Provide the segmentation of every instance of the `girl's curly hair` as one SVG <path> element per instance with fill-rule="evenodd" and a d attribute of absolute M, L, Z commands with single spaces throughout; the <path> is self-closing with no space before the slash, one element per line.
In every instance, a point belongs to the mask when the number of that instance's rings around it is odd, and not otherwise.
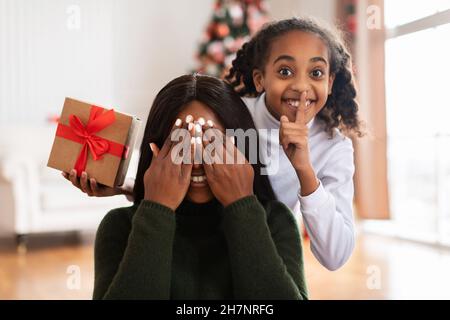
<path fill-rule="evenodd" d="M 335 76 L 331 94 L 328 98 L 326 104 L 316 116 L 324 122 L 326 131 L 332 138 L 335 127 L 347 134 L 356 134 L 359 138 L 363 135 L 361 128 L 361 123 L 358 116 L 358 104 L 356 100 L 356 89 L 353 74 L 351 56 L 339 32 L 321 25 L 311 18 L 292 18 L 273 22 L 267 24 L 257 33 L 236 53 L 236 57 L 232 62 L 232 66 L 228 74 L 225 78 L 241 96 L 258 96 L 253 80 L 253 69 L 263 70 L 269 56 L 273 41 L 288 32 L 297 30 L 312 33 L 320 37 L 328 47 L 330 62 L 330 73 Z"/>

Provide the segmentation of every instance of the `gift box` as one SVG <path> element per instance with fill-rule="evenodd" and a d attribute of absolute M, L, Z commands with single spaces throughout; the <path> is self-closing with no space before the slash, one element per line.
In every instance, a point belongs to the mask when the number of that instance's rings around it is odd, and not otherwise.
<path fill-rule="evenodd" d="M 66 97 L 57 127 L 54 141 L 47 165 L 49 167 L 66 172 L 76 169 L 78 177 L 85 170 L 90 178 L 95 178 L 97 182 L 110 187 L 121 186 L 124 181 L 140 125 L 140 120 L 136 117 L 73 99 Z"/>

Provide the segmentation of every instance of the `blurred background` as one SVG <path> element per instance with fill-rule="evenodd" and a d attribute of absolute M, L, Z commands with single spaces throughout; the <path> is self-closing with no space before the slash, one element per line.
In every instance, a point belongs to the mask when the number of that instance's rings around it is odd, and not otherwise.
<path fill-rule="evenodd" d="M 317 262 L 309 249 L 305 250 L 305 266 L 311 299 L 450 299 L 450 203 L 450 103 L 448 99 L 448 73 L 450 69 L 450 0 L 239 0 L 167 0 L 0 0 L 0 299 L 91 299 L 93 285 L 93 240 L 98 223 L 109 209 L 132 204 L 123 196 L 104 198 L 89 198 L 70 185 L 58 171 L 46 166 L 65 96 L 110 107 L 138 116 L 145 122 L 153 99 L 161 87 L 176 76 L 194 71 L 223 76 L 237 49 L 266 21 L 308 15 L 338 26 L 344 31 L 353 56 L 358 87 L 361 116 L 366 123 L 368 136 L 355 140 L 355 217 L 357 229 L 357 243 L 354 253 L 346 265 L 337 271 L 328 271 Z M 131 179 L 135 175 L 137 155 L 135 151 L 128 174 Z"/>

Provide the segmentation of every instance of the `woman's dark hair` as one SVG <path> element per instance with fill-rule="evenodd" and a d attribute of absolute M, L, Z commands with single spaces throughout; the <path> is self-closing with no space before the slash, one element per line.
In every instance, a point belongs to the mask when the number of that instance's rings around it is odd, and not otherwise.
<path fill-rule="evenodd" d="M 150 141 L 154 143 L 160 148 L 169 134 L 177 116 L 187 104 L 193 101 L 198 101 L 203 103 L 215 113 L 226 129 L 255 129 L 251 115 L 242 100 L 230 85 L 219 79 L 208 76 L 195 74 L 181 76 L 171 81 L 157 94 L 150 111 L 144 133 L 140 152 L 140 156 L 133 193 L 135 204 L 139 204 L 144 197 L 144 186 L 143 177 L 151 162 L 153 154 L 149 146 Z M 254 192 L 260 202 L 264 204 L 276 198 L 268 177 L 261 174 L 262 165 L 259 160 L 257 164 L 252 164 L 254 171 Z M 248 160 L 249 150 L 248 141 L 246 141 L 245 150 L 241 150 Z"/>
<path fill-rule="evenodd" d="M 355 133 L 358 137 L 362 136 L 358 114 L 358 105 L 356 99 L 356 89 L 354 83 L 351 56 L 338 32 L 327 28 L 310 18 L 293 18 L 267 23 L 259 32 L 237 52 L 236 57 L 232 62 L 232 66 L 229 73 L 225 78 L 241 96 L 258 96 L 253 80 L 253 69 L 260 69 L 263 73 L 268 59 L 273 41 L 285 34 L 292 31 L 300 31 L 312 33 L 320 37 L 328 47 L 330 62 L 330 73 L 335 76 L 331 94 L 328 98 L 325 105 L 316 117 L 322 120 L 329 135 L 333 137 L 333 129 L 338 128 L 347 133 Z"/>

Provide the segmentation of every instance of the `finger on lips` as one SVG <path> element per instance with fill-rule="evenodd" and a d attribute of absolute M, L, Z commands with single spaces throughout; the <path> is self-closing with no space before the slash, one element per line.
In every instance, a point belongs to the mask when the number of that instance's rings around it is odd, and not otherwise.
<path fill-rule="evenodd" d="M 287 116 L 283 115 L 280 117 L 280 120 L 281 124 L 288 123 L 289 123 L 289 120 Z"/>
<path fill-rule="evenodd" d="M 296 116 L 296 123 L 306 124 L 306 104 L 307 98 L 306 100 L 307 95 L 307 91 L 303 91 L 300 97 L 300 103 L 298 109 L 297 107 Z"/>

